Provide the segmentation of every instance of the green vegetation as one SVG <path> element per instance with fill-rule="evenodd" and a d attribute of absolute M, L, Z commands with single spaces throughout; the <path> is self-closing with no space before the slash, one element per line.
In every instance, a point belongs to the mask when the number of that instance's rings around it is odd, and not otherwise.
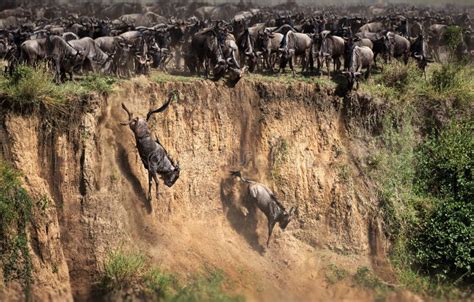
<path fill-rule="evenodd" d="M 339 267 L 332 263 L 326 267 L 325 276 L 326 281 L 331 284 L 334 284 L 346 278 L 349 274 L 349 272 L 344 269 Z"/>
<path fill-rule="evenodd" d="M 382 292 L 384 292 L 388 290 L 388 286 L 384 283 L 371 271 L 366 267 L 359 267 L 353 278 L 354 281 L 357 286 L 367 288 L 373 289 Z"/>
<path fill-rule="evenodd" d="M 163 272 L 159 269 L 155 267 L 150 268 L 143 254 L 136 252 L 127 252 L 121 249 L 109 253 L 104 265 L 101 280 L 101 287 L 106 292 L 125 293 L 130 299 L 134 296 L 156 301 L 174 301 L 178 302 L 183 301 L 243 301 L 243 298 L 239 296 L 230 296 L 226 291 L 224 276 L 222 272 L 218 270 L 210 270 L 204 275 L 198 275 L 190 282 L 184 286 L 180 286 L 177 281 L 175 276 Z"/>
<path fill-rule="evenodd" d="M 152 81 L 159 83 L 178 82 L 190 82 L 195 81 L 200 79 L 199 77 L 195 76 L 172 75 L 170 74 L 158 71 L 154 71 L 150 73 L 150 77 Z"/>
<path fill-rule="evenodd" d="M 21 282 L 25 296 L 25 300 L 31 300 L 30 291 L 32 280 L 32 267 L 28 244 L 27 229 L 31 221 L 33 206 L 33 202 L 25 190 L 21 187 L 20 174 L 2 160 L 0 160 L 0 261 L 3 267 L 3 277 L 6 283 L 14 280 Z"/>
<path fill-rule="evenodd" d="M 458 282 L 466 281 L 474 283 L 474 254 L 472 253 L 474 245 L 474 182 L 473 178 L 474 166 L 474 121 L 454 121 L 441 131 L 439 135 L 428 138 L 420 147 L 417 153 L 415 184 L 420 193 L 432 198 L 434 208 L 423 223 L 412 241 L 416 262 L 422 269 L 435 275 L 438 279 L 443 280 L 449 278 Z"/>
<path fill-rule="evenodd" d="M 220 271 L 210 271 L 207 276 L 199 276 L 186 286 L 180 289 L 170 301 L 181 302 L 189 302 L 210 301 L 233 302 L 244 301 L 244 298 L 240 296 L 230 296 L 225 292 L 223 287 L 224 279 L 223 273 Z"/>
<path fill-rule="evenodd" d="M 451 52 L 453 52 L 462 44 L 463 40 L 463 30 L 460 26 L 453 25 L 449 26 L 448 26 L 444 34 L 444 38 L 448 42 L 446 43 Z"/>
<path fill-rule="evenodd" d="M 105 288 L 111 290 L 120 290 L 138 285 L 141 282 L 145 272 L 145 256 L 139 253 L 127 253 L 122 250 L 118 250 L 110 253 L 104 265 L 104 273 L 102 283 Z"/>
<path fill-rule="evenodd" d="M 376 97 L 379 97 L 393 106 L 406 106 L 405 102 L 416 107 L 420 107 L 428 102 L 433 102 L 435 107 L 440 105 L 438 104 L 452 102 L 455 108 L 453 109 L 463 109 L 471 104 L 474 99 L 474 67 L 471 65 L 465 65 L 458 63 L 453 63 L 441 65 L 437 64 L 431 64 L 427 71 L 426 79 L 413 61 L 406 65 L 397 61 L 391 64 L 385 64 L 381 72 L 373 75 L 369 81 L 360 83 L 360 92 L 364 92 Z"/>
<path fill-rule="evenodd" d="M 93 74 L 85 76 L 78 80 L 73 82 L 68 82 L 59 85 L 54 82 L 53 73 L 44 66 L 39 66 L 36 68 L 19 64 L 11 76 L 0 75 L 0 98 L 9 102 L 13 105 L 22 108 L 38 108 L 42 107 L 53 108 L 65 107 L 71 101 L 75 101 L 94 92 L 104 94 L 112 92 L 113 85 L 117 79 L 110 77 L 101 75 Z"/>
<path fill-rule="evenodd" d="M 450 298 L 461 298 L 463 293 L 459 289 L 472 282 L 474 259 L 472 253 L 474 242 L 474 207 L 472 203 L 474 184 L 472 178 L 474 163 L 474 126 L 471 118 L 459 120 L 453 117 L 452 122 L 439 129 L 434 127 L 428 137 L 421 138 L 421 143 L 415 133 L 414 123 L 417 119 L 417 107 L 421 101 L 407 99 L 403 107 L 393 108 L 391 114 L 386 116 L 380 140 L 384 148 L 368 160 L 372 175 L 379 183 L 379 198 L 387 234 L 393 243 L 391 257 L 401 285 L 411 290 L 427 295 Z M 440 75 L 435 75 L 424 89 L 440 90 L 436 99 L 440 101 L 439 96 L 460 86 L 451 83 L 453 77 L 463 79 L 463 75 L 453 74 L 450 79 L 432 80 L 437 77 L 449 78 L 440 71 Z M 473 97 L 466 97 L 464 105 L 472 106 Z M 458 110 L 449 114 L 462 116 L 464 112 Z M 450 84 L 436 84 L 445 81 Z"/>

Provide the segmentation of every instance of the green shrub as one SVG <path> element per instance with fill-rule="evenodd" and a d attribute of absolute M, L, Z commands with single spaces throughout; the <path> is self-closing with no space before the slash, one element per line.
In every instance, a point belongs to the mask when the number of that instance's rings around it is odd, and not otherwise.
<path fill-rule="evenodd" d="M 132 288 L 138 284 L 141 280 L 145 270 L 145 257 L 140 253 L 126 252 L 121 249 L 110 252 L 104 264 L 102 283 L 103 287 L 109 291 L 126 289 L 128 288 Z"/>
<path fill-rule="evenodd" d="M 444 39 L 446 42 L 446 44 L 451 51 L 455 51 L 463 41 L 463 31 L 461 27 L 454 25 L 450 25 L 452 26 L 448 26 L 444 34 Z"/>
<path fill-rule="evenodd" d="M 176 280 L 175 280 L 174 276 L 164 273 L 160 270 L 156 268 L 153 268 L 147 272 L 143 277 L 143 282 L 145 286 L 145 291 L 154 297 L 161 299 L 165 299 L 170 297 L 176 284 Z"/>
<path fill-rule="evenodd" d="M 387 290 L 388 288 L 375 274 L 366 267 L 359 267 L 357 270 L 356 274 L 354 276 L 354 281 L 357 286 L 367 288 L 383 291 Z"/>
<path fill-rule="evenodd" d="M 348 271 L 342 268 L 337 267 L 335 264 L 331 264 L 327 266 L 325 274 L 325 278 L 328 283 L 333 284 L 334 284 L 344 279 L 348 276 Z"/>
<path fill-rule="evenodd" d="M 239 296 L 231 296 L 226 293 L 223 272 L 216 270 L 209 271 L 207 275 L 199 275 L 184 287 L 180 287 L 174 276 L 163 272 L 157 268 L 153 267 L 149 268 L 144 255 L 136 252 L 125 252 L 122 248 L 115 251 L 110 252 L 104 264 L 101 279 L 101 286 L 105 293 L 116 293 L 123 295 L 124 300 L 138 298 L 153 301 L 233 301 L 243 301 L 243 298 Z"/>
<path fill-rule="evenodd" d="M 453 122 L 437 136 L 434 136 L 426 140 L 420 147 L 417 153 L 416 162 L 416 174 L 415 182 L 420 191 L 428 193 L 437 198 L 452 198 L 456 200 L 472 201 L 474 197 L 474 183 L 473 179 L 474 159 L 474 121 Z"/>
<path fill-rule="evenodd" d="M 436 275 L 438 279 L 443 280 L 449 278 L 464 281 L 474 281 L 474 256 L 472 252 L 474 244 L 474 184 L 473 180 L 474 158 L 474 125 L 473 121 L 461 122 L 455 122 L 443 129 L 440 134 L 426 140 L 418 150 L 416 164 L 417 175 L 415 182 L 420 193 L 438 199 L 435 207 L 430 215 L 421 225 L 418 231 L 411 241 L 412 248 L 416 258 L 416 263 L 426 272 Z"/>
<path fill-rule="evenodd" d="M 398 89 L 399 94 L 405 90 L 409 84 L 422 78 L 422 71 L 418 68 L 414 62 L 409 62 L 411 63 L 405 65 L 401 62 L 395 61 L 393 64 L 385 65 L 380 78 L 377 82 L 387 87 L 392 87 Z"/>
<path fill-rule="evenodd" d="M 33 203 L 25 190 L 21 187 L 20 174 L 2 160 L 0 160 L 0 260 L 3 267 L 3 277 L 6 282 L 17 280 L 21 282 L 25 295 L 25 300 L 30 300 L 30 288 L 32 281 L 32 265 L 28 245 L 27 228 L 31 221 Z"/>
<path fill-rule="evenodd" d="M 419 203 L 416 196 L 413 192 L 412 184 L 415 171 L 413 167 L 414 161 L 414 148 L 416 143 L 414 130 L 411 124 L 411 120 L 412 116 L 410 108 L 406 108 L 400 115 L 394 113 L 386 116 L 383 122 L 383 132 L 380 138 L 384 146 L 376 156 L 377 160 L 377 169 L 372 172 L 373 177 L 377 180 L 379 189 L 378 194 L 385 226 L 385 230 L 388 236 L 393 242 L 404 238 L 418 218 L 415 209 L 415 205 Z"/>
<path fill-rule="evenodd" d="M 459 67 L 452 64 L 443 64 L 441 68 L 434 71 L 431 78 L 430 83 L 436 92 L 443 92 L 450 89 L 458 87 L 462 84 L 458 75 L 459 73 Z"/>
<path fill-rule="evenodd" d="M 448 278 L 464 282 L 474 281 L 474 256 L 472 253 L 474 245 L 474 204 L 470 201 L 459 201 L 448 199 L 440 202 L 428 220 L 422 227 L 418 234 L 412 239 L 411 243 L 414 250 L 415 258 L 416 262 L 424 271 L 435 275 L 438 279 L 443 281 Z"/>
<path fill-rule="evenodd" d="M 43 66 L 37 68 L 33 68 L 25 65 L 19 65 L 14 71 L 11 77 L 2 82 L 1 90 L 11 99 L 18 104 L 22 106 L 27 105 L 32 105 L 36 106 L 43 105 L 56 105 L 62 103 L 61 95 L 58 88 L 54 83 L 52 73 Z"/>
<path fill-rule="evenodd" d="M 239 296 L 231 296 L 224 291 L 224 285 L 223 287 L 224 277 L 222 271 L 212 271 L 206 276 L 200 276 L 186 286 L 180 289 L 174 297 L 170 299 L 170 301 L 179 302 L 198 302 L 202 301 L 215 302 L 231 302 L 244 301 L 243 297 Z"/>

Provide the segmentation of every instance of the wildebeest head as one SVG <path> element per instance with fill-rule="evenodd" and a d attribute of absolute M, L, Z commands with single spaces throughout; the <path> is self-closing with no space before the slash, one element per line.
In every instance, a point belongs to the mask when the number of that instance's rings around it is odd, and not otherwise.
<path fill-rule="evenodd" d="M 2 39 L 0 39 L 0 58 L 4 58 L 4 57 L 7 53 L 9 48 L 8 45 L 7 41 Z"/>
<path fill-rule="evenodd" d="M 161 176 L 166 186 L 171 187 L 174 185 L 174 184 L 178 179 L 180 175 L 180 171 L 179 162 L 176 163 L 176 165 L 168 154 L 168 158 L 170 159 L 171 163 L 174 168 L 173 170 L 169 172 L 164 174 Z"/>
<path fill-rule="evenodd" d="M 291 207 L 288 213 L 285 209 L 283 212 L 280 216 L 278 221 L 280 228 L 284 230 L 292 219 L 293 218 L 296 211 L 296 209 L 295 207 Z"/>
<path fill-rule="evenodd" d="M 341 73 L 346 76 L 348 81 L 348 90 L 350 91 L 352 90 L 355 83 L 359 84 L 358 83 L 359 77 L 363 74 L 360 72 L 349 71 L 345 71 Z"/>

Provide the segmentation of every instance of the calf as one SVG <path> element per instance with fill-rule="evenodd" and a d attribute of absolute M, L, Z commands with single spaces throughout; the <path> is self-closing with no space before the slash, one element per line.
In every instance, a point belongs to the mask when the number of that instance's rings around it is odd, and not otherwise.
<path fill-rule="evenodd" d="M 147 124 L 148 121 L 154 113 L 162 112 L 167 108 L 171 101 L 172 95 L 170 95 L 168 100 L 164 105 L 157 109 L 148 111 L 146 119 L 137 117 L 133 118 L 133 115 L 123 103 L 122 108 L 128 113 L 128 121 L 120 123 L 123 125 L 128 125 L 133 132 L 136 140 L 136 145 L 143 164 L 148 171 L 148 180 L 149 184 L 148 191 L 148 200 L 151 200 L 152 179 L 154 180 L 156 185 L 156 192 L 158 197 L 158 181 L 157 174 L 159 174 L 163 180 L 166 186 L 171 187 L 178 180 L 180 173 L 179 163 L 175 164 L 158 140 L 155 141 L 152 136 Z"/>
<path fill-rule="evenodd" d="M 232 176 L 240 178 L 241 182 L 245 183 L 248 187 L 248 191 L 250 195 L 255 202 L 258 208 L 266 215 L 268 222 L 268 234 L 267 245 L 268 247 L 274 226 L 278 222 L 281 229 L 284 230 L 293 217 L 296 209 L 296 208 L 292 206 L 288 213 L 281 203 L 277 199 L 273 192 L 269 188 L 264 185 L 247 179 L 242 176 L 240 171 L 231 171 Z"/>

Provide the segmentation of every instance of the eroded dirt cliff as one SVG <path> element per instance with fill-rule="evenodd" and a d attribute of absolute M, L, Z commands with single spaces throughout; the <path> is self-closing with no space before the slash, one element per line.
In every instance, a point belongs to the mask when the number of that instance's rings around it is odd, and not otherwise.
<path fill-rule="evenodd" d="M 46 196 L 52 201 L 42 219 L 30 229 L 30 238 L 34 272 L 33 296 L 40 300 L 84 300 L 94 297 L 100 269 L 108 251 L 122 245 L 134 246 L 144 252 L 163 269 L 177 273 L 184 278 L 205 265 L 222 269 L 237 285 L 237 290 L 251 300 L 321 300 L 336 299 L 367 300 L 372 293 L 342 283 L 329 286 L 324 277 L 324 268 L 331 262 L 353 271 L 360 266 L 375 266 L 385 271 L 383 258 L 386 248 L 378 217 L 377 200 L 372 182 L 363 172 L 378 113 L 378 103 L 357 95 L 343 99 L 334 95 L 333 90 L 307 83 L 283 83 L 243 80 L 233 89 L 220 84 L 202 80 L 154 84 L 142 77 L 118 84 L 112 95 L 95 97 L 84 103 L 82 113 L 59 127 L 50 124 L 40 113 L 27 115 L 5 113 L 1 134 L 4 153 L 24 175 L 24 185 L 34 196 Z M 149 125 L 172 157 L 180 162 L 181 177 L 171 189 L 160 185 L 158 198 L 154 196 L 151 204 L 146 201 L 147 176 L 137 152 L 132 132 L 119 123 L 127 118 L 120 106 L 122 101 L 137 115 L 145 116 L 150 108 L 159 107 L 171 90 L 178 90 L 178 97 L 164 113 L 155 115 Z M 265 247 L 267 233 L 265 216 L 259 212 L 251 212 L 245 217 L 241 207 L 246 201 L 243 187 L 229 175 L 231 170 L 240 170 L 247 177 L 269 185 L 286 207 L 298 206 L 298 216 L 284 232 L 276 228 L 269 248 Z M 9 285 L 0 295 L 9 298 L 22 297 L 19 289 Z"/>

